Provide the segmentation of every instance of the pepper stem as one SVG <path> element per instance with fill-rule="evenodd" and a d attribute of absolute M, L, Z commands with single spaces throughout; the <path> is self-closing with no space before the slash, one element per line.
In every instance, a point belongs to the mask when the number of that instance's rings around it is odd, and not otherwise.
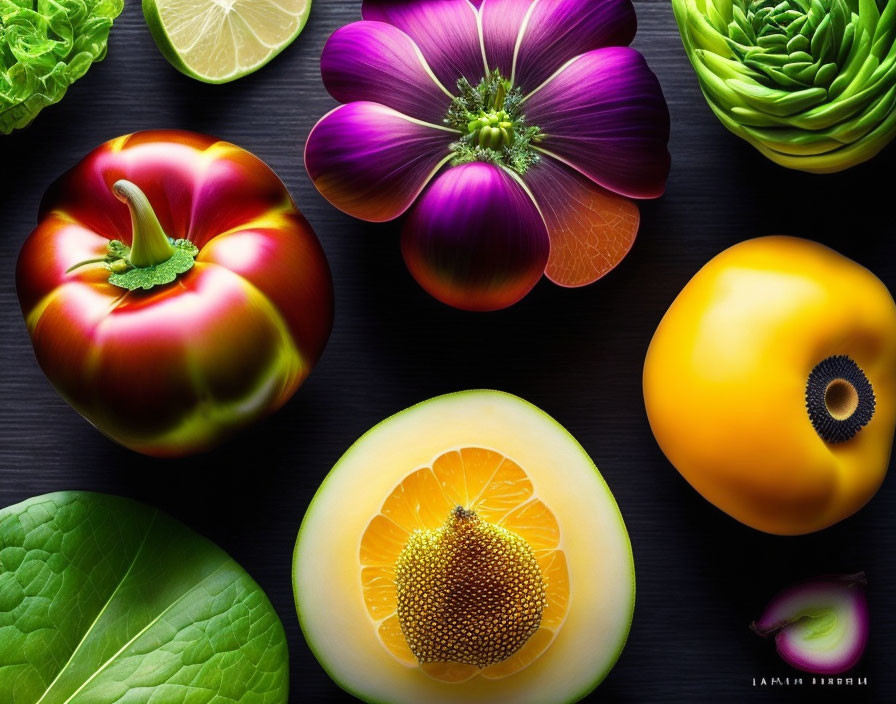
<path fill-rule="evenodd" d="M 168 237 L 165 233 L 147 197 L 138 186 L 128 180 L 118 180 L 112 187 L 113 192 L 118 199 L 127 204 L 131 214 L 132 228 L 132 239 L 130 253 L 128 258 L 132 266 L 138 268 L 150 267 L 163 263 L 172 257 L 175 251 Z"/>

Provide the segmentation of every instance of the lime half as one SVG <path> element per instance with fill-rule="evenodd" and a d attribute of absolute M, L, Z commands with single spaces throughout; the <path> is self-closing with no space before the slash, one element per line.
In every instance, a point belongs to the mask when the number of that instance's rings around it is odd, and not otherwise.
<path fill-rule="evenodd" d="M 262 67 L 295 39 L 304 27 L 311 7 L 311 0 L 143 0 L 142 7 L 147 24 L 160 50 L 169 62 L 184 74 L 203 82 L 222 83 L 237 79 Z"/>

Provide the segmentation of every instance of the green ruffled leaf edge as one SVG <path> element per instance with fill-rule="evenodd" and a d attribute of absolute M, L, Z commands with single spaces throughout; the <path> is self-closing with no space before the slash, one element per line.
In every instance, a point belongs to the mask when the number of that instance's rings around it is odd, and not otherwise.
<path fill-rule="evenodd" d="M 0 133 L 6 134 L 29 125 L 43 108 L 61 100 L 71 84 L 84 75 L 93 63 L 105 57 L 109 34 L 114 20 L 123 10 L 124 0 L 0 0 Z M 64 55 L 53 57 L 51 47 L 65 46 L 70 41 L 71 47 Z"/>

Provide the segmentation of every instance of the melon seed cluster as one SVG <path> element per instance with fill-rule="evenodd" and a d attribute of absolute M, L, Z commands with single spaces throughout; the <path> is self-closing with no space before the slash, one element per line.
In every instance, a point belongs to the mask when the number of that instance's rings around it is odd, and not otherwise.
<path fill-rule="evenodd" d="M 504 528 L 482 521 L 475 513 L 458 506 L 451 513 L 445 526 L 435 530 L 418 530 L 411 535 L 396 563 L 397 612 L 402 631 L 411 651 L 421 664 L 436 662 L 459 662 L 483 668 L 507 659 L 520 648 L 539 627 L 546 603 L 544 579 L 531 548 L 522 537 Z"/>

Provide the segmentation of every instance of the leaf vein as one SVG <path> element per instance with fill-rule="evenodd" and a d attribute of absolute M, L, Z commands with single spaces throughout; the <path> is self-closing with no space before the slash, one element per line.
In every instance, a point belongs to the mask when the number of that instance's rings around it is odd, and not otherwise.
<path fill-rule="evenodd" d="M 219 572 L 231 562 L 226 560 L 216 568 L 187 590 L 167 607 L 156 617 L 153 619 L 104 663 L 74 692 L 61 704 L 69 704 L 88 685 L 109 666 L 123 653 L 179 603 Z"/>
<path fill-rule="evenodd" d="M 35 704 L 40 704 L 51 690 L 73 660 L 77 653 L 97 624 L 123 585 L 127 580 L 146 544 L 148 538 L 154 526 L 159 511 L 155 511 L 152 516 L 139 547 L 126 571 L 86 631 L 66 662 L 62 667 Z"/>

